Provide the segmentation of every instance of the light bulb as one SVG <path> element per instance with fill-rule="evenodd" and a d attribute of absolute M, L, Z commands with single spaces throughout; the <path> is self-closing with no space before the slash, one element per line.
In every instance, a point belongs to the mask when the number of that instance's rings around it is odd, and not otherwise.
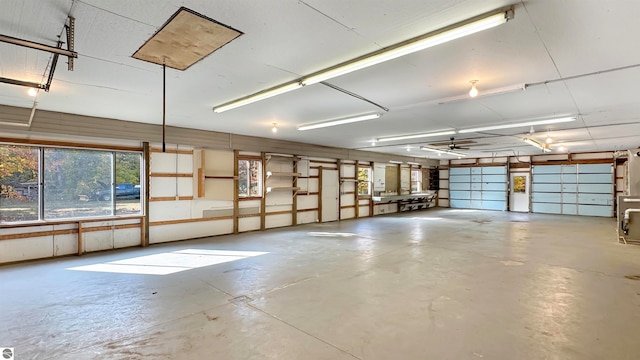
<path fill-rule="evenodd" d="M 406 150 L 408 152 L 410 152 L 411 150 L 408 146 Z"/>
<path fill-rule="evenodd" d="M 473 80 L 471 81 L 470 81 L 472 85 L 470 90 L 469 92 L 469 96 L 472 97 L 472 98 L 477 96 L 478 94 L 478 90 L 476 86 L 477 80 Z"/>
<path fill-rule="evenodd" d="M 273 123 L 273 126 L 271 130 L 273 133 L 277 133 L 278 129 L 277 128 L 277 123 Z"/>
<path fill-rule="evenodd" d="M 546 140 L 547 145 L 548 144 L 552 143 L 552 139 L 549 135 Z"/>
<path fill-rule="evenodd" d="M 29 88 L 28 93 L 29 96 L 35 97 L 37 94 L 37 90 L 34 88 Z"/>
<path fill-rule="evenodd" d="M 561 143 L 559 147 L 558 146 L 558 151 L 564 151 L 565 149 L 565 148 Z"/>
<path fill-rule="evenodd" d="M 375 146 L 376 144 L 375 140 L 374 142 L 373 140 L 371 143 L 371 146 Z"/>

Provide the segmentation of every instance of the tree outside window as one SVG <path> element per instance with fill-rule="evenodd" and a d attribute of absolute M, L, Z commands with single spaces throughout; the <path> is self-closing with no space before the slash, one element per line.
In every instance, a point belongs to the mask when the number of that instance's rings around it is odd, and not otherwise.
<path fill-rule="evenodd" d="M 357 178 L 358 182 L 358 195 L 371 195 L 371 168 L 358 168 L 358 174 Z"/>
<path fill-rule="evenodd" d="M 238 163 L 238 193 L 239 197 L 262 197 L 262 164 L 260 160 L 252 160 L 240 159 Z"/>
<path fill-rule="evenodd" d="M 0 145 L 0 223 L 104 216 L 140 214 L 142 212 L 140 186 L 141 153 L 129 152 L 15 145 Z"/>
<path fill-rule="evenodd" d="M 422 175 L 421 170 L 417 169 L 412 169 L 411 172 L 411 192 L 413 193 L 417 193 L 421 192 L 422 188 L 421 183 L 422 185 Z"/>

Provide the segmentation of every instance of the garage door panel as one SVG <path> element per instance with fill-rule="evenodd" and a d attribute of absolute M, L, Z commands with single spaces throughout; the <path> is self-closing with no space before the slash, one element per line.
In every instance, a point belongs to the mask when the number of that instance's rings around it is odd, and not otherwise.
<path fill-rule="evenodd" d="M 453 176 L 450 176 L 449 180 L 451 184 L 453 182 L 459 183 L 463 182 L 466 183 L 470 182 L 470 176 L 468 175 L 457 175 Z"/>
<path fill-rule="evenodd" d="M 579 183 L 589 183 L 608 184 L 612 183 L 612 175 L 610 174 L 579 174 L 578 181 L 579 179 Z"/>
<path fill-rule="evenodd" d="M 556 184 L 561 182 L 561 174 L 538 174 L 540 175 L 535 175 L 533 176 L 533 180 L 537 183 L 545 183 Z"/>
<path fill-rule="evenodd" d="M 588 205 L 604 205 L 609 206 L 613 205 L 613 198 L 608 194 L 585 194 L 581 193 L 578 197 L 578 203 Z"/>
<path fill-rule="evenodd" d="M 498 175 L 496 174 L 506 175 L 506 167 L 502 166 L 493 166 L 491 167 L 482 167 L 482 173 L 483 175 L 494 174 Z"/>
<path fill-rule="evenodd" d="M 501 201 L 506 201 L 506 195 L 504 192 L 484 191 L 483 190 L 481 197 L 482 200 Z"/>
<path fill-rule="evenodd" d="M 597 174 L 606 173 L 612 174 L 612 165 L 610 164 L 581 164 L 578 168 L 578 173 L 581 174 L 586 174 L 593 173 Z"/>
<path fill-rule="evenodd" d="M 577 200 L 578 198 L 577 193 L 563 193 L 562 196 L 562 202 L 565 203 L 569 203 L 574 204 L 578 202 Z"/>
<path fill-rule="evenodd" d="M 450 171 L 450 177 L 456 175 L 468 175 L 472 172 L 470 172 L 470 168 L 450 168 L 449 173 Z"/>
<path fill-rule="evenodd" d="M 533 175 L 540 174 L 558 174 L 562 172 L 562 167 L 559 165 L 546 165 L 542 166 L 534 166 L 532 170 Z"/>
<path fill-rule="evenodd" d="M 450 206 L 453 208 L 470 208 L 470 200 L 464 200 L 454 199 L 450 199 Z"/>
<path fill-rule="evenodd" d="M 450 199 L 456 199 L 469 200 L 471 197 L 471 192 L 469 191 L 462 191 L 454 190 L 450 189 Z"/>
<path fill-rule="evenodd" d="M 613 193 L 613 188 L 612 183 L 608 183 L 610 184 L 580 184 L 579 188 L 580 192 L 589 193 L 611 194 Z"/>
<path fill-rule="evenodd" d="M 613 180 L 611 164 L 579 164 L 577 165 L 544 165 L 534 166 L 532 180 L 532 212 L 555 213 L 592 216 L 613 216 Z"/>
<path fill-rule="evenodd" d="M 506 201 L 500 201 L 482 200 L 482 208 L 484 209 L 493 210 L 497 210 L 502 211 L 506 210 Z"/>
<path fill-rule="evenodd" d="M 482 178 L 482 182 L 489 183 L 493 182 L 498 183 L 505 183 L 506 181 L 506 176 L 504 175 L 483 175 Z"/>
<path fill-rule="evenodd" d="M 532 201 L 534 202 L 551 203 L 561 203 L 562 201 L 562 194 L 558 193 L 537 193 L 537 192 L 532 194 Z"/>
<path fill-rule="evenodd" d="M 451 207 L 460 208 L 472 208 L 496 210 L 506 210 L 507 172 L 506 166 L 486 167 L 477 167 L 459 168 L 450 168 L 450 200 Z"/>
<path fill-rule="evenodd" d="M 562 188 L 561 184 L 541 184 L 533 183 L 532 188 L 533 192 L 561 192 Z"/>
<path fill-rule="evenodd" d="M 467 191 L 471 189 L 470 183 L 458 183 L 450 182 L 449 187 L 450 190 L 467 190 Z"/>
<path fill-rule="evenodd" d="M 536 213 L 562 214 L 561 208 L 561 204 L 538 203 L 537 203 L 533 203 L 532 206 L 532 211 Z"/>
<path fill-rule="evenodd" d="M 613 206 L 585 205 L 578 205 L 578 211 L 579 215 L 590 216 L 600 216 L 613 217 Z"/>
<path fill-rule="evenodd" d="M 482 186 L 482 190 L 499 191 L 505 192 L 506 194 L 507 186 L 506 181 L 503 183 L 483 183 Z"/>

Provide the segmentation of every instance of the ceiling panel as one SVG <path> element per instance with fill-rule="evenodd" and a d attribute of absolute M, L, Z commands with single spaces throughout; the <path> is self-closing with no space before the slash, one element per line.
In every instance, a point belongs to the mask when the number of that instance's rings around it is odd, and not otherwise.
<path fill-rule="evenodd" d="M 271 2 L 182 0 L 159 1 L 97 0 L 3 0 L 0 15 L 0 33 L 54 45 L 69 13 L 76 17 L 76 49 L 79 55 L 73 72 L 67 71 L 64 57 L 60 59 L 50 93 L 40 92 L 37 99 L 40 109 L 150 123 L 162 122 L 162 67 L 134 59 L 130 56 L 182 5 L 246 33 L 185 71 L 167 70 L 167 124 L 185 127 L 400 154 L 430 142 L 447 141 L 449 136 L 371 147 L 371 140 L 377 137 L 519 122 L 565 115 L 579 115 L 576 122 L 536 127 L 534 136 L 544 138 L 547 129 L 554 135 L 554 145 L 561 141 L 572 151 L 596 151 L 640 144 L 640 106 L 634 91 L 640 80 L 640 66 L 609 72 L 611 68 L 640 64 L 640 52 L 633 34 L 640 3 L 631 1 L 575 0 L 560 1 L 526 0 L 515 3 L 515 19 L 496 28 L 330 80 L 330 83 L 389 109 L 385 111 L 375 105 L 323 85 L 317 84 L 220 114 L 212 113 L 212 107 L 280 84 L 395 43 L 509 4 L 501 0 L 421 0 L 349 2 L 336 0 L 277 1 Z M 0 42 L 0 77 L 14 77 L 31 81 L 41 81 L 52 55 Z M 481 133 L 455 135 L 455 139 L 473 139 L 477 144 L 468 153 L 483 156 L 495 154 L 530 154 L 539 151 L 520 140 L 530 129 L 525 127 Z M 378 120 L 304 132 L 295 130 L 299 124 L 372 112 L 385 113 Z M 0 105 L 31 107 L 33 100 L 22 87 L 0 83 Z M 528 83 L 527 90 L 485 96 L 489 91 Z M 470 80 L 478 80 L 479 98 L 467 97 Z M 273 121 L 278 123 L 279 132 L 275 135 L 270 132 Z M 562 79 L 591 72 L 595 74 Z"/>

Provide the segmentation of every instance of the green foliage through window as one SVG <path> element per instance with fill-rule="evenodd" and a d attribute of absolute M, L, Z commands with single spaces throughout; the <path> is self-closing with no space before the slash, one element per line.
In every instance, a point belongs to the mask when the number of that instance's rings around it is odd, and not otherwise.
<path fill-rule="evenodd" d="M 133 214 L 141 213 L 140 189 L 141 173 L 141 153 L 66 148 L 7 145 L 0 144 L 0 223 L 40 220 Z"/>

